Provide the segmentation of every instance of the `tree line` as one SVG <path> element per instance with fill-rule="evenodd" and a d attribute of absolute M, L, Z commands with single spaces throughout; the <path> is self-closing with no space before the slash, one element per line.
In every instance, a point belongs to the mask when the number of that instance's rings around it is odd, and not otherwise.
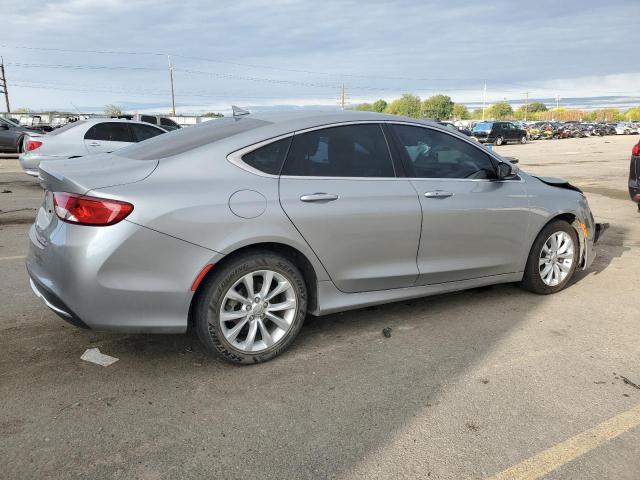
<path fill-rule="evenodd" d="M 568 120 L 605 122 L 622 121 L 640 121 L 640 107 L 631 108 L 624 112 L 614 108 L 607 108 L 590 111 L 566 108 L 548 109 L 544 103 L 536 102 L 521 106 L 515 110 L 508 102 L 502 101 L 486 107 L 484 113 L 484 119 L 501 120 L 537 120 L 542 121 L 549 120 L 570 121 Z M 453 102 L 449 96 L 443 95 L 435 95 L 428 98 L 423 101 L 419 96 L 411 94 L 403 94 L 401 97 L 390 102 L 381 99 L 371 103 L 363 103 L 356 106 L 355 110 L 394 114 L 416 118 L 428 118 L 438 120 L 478 120 L 483 118 L 482 107 L 471 111 L 463 104 Z"/>

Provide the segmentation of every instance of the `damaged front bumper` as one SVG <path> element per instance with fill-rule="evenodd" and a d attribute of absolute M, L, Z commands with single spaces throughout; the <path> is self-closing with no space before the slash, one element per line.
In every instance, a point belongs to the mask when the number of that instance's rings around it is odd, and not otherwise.
<path fill-rule="evenodd" d="M 594 244 L 597 243 L 606 230 L 609 228 L 610 224 L 608 223 L 596 223 L 595 225 Z"/>

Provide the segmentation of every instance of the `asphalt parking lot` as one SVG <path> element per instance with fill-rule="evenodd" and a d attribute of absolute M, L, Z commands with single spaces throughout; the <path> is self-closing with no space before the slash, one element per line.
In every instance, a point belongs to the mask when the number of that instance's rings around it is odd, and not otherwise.
<path fill-rule="evenodd" d="M 76 329 L 53 315 L 30 291 L 24 266 L 28 229 L 43 192 L 34 180 L 20 172 L 17 161 L 0 159 L 0 465 L 2 478 L 214 478 L 218 479 L 394 478 L 464 479 L 468 478 L 637 479 L 640 475 L 640 339 L 638 304 L 638 273 L 640 269 L 640 215 L 626 193 L 630 151 L 638 136 L 613 136 L 538 142 L 496 148 L 503 155 L 517 157 L 523 170 L 567 178 L 585 191 L 597 221 L 612 224 L 597 249 L 598 255 L 591 269 L 578 274 L 569 288 L 553 296 L 536 296 L 509 284 L 309 319 L 290 351 L 269 363 L 247 367 L 233 366 L 207 356 L 195 337 L 174 335 L 114 335 Z M 120 360 L 106 368 L 80 361 L 81 353 L 94 346 Z M 393 328 L 390 339 L 380 333 L 385 326 Z"/>

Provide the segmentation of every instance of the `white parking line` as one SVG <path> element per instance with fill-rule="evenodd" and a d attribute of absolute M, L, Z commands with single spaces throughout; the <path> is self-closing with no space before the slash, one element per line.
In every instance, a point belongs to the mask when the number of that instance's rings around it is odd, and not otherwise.
<path fill-rule="evenodd" d="M 14 260 L 23 259 L 27 257 L 25 255 L 21 255 L 19 256 L 14 256 L 0 257 L 0 261 L 7 260 Z"/>

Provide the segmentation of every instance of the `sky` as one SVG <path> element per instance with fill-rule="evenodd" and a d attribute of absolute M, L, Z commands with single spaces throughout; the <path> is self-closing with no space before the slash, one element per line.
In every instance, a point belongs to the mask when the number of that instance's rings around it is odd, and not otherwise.
<path fill-rule="evenodd" d="M 381 98 L 389 101 L 408 91 L 425 98 L 441 92 L 457 102 L 481 105 L 485 83 L 487 104 L 505 99 L 520 103 L 528 91 L 530 98 L 563 105 L 596 106 L 640 103 L 640 71 L 637 26 L 640 15 L 640 0 L 568 0 L 380 1 L 345 1 L 248 0 L 242 1 L 174 0 L 0 0 L 2 23 L 0 54 L 4 59 L 12 108 L 101 111 L 106 104 L 115 104 L 133 112 L 169 112 L 171 104 L 167 55 L 171 55 L 177 111 L 184 113 L 228 112 L 232 104 L 255 108 L 336 107 L 344 84 L 348 106 Z"/>

